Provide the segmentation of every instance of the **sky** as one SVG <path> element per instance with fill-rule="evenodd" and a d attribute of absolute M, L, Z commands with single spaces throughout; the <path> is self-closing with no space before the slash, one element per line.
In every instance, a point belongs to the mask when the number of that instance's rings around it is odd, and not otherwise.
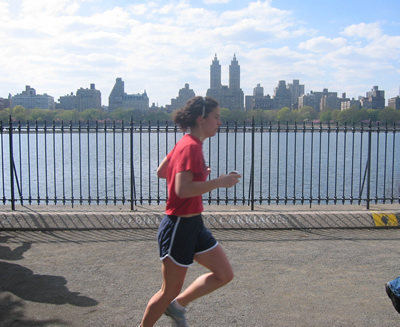
<path fill-rule="evenodd" d="M 364 96 L 375 86 L 385 91 L 386 100 L 399 95 L 400 81 L 400 0 L 338 0 L 334 1 L 288 0 L 247 1 L 241 0 L 130 0 L 0 0 L 0 98 L 21 93 L 28 84 L 39 94 L 49 94 L 58 102 L 59 97 L 76 92 L 80 88 L 89 88 L 92 82 L 102 94 L 102 105 L 108 105 L 108 98 L 118 76 L 125 82 L 125 92 L 129 94 L 147 93 L 151 103 L 161 106 L 171 103 L 185 83 L 198 95 L 205 95 L 210 83 L 210 66 L 216 53 L 221 65 L 223 85 L 229 85 L 229 66 L 235 54 L 241 68 L 241 87 L 246 95 L 252 95 L 254 87 L 261 83 L 265 95 L 272 95 L 280 79 L 290 83 L 297 78 L 305 87 L 305 93 L 319 92 L 326 88 L 331 92 L 344 93 L 350 98 Z"/>

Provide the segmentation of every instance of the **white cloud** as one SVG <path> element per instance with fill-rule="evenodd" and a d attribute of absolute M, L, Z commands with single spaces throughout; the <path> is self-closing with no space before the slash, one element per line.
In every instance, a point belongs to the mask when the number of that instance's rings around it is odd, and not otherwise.
<path fill-rule="evenodd" d="M 380 27 L 380 23 L 376 22 L 377 23 L 372 23 L 368 24 L 364 23 L 356 24 L 350 26 L 346 28 L 345 29 L 342 33 L 345 36 L 363 38 L 370 40 L 380 38 L 382 35 L 382 30 Z"/>
<path fill-rule="evenodd" d="M 203 2 L 206 4 L 226 4 L 230 2 L 232 0 L 204 0 Z"/>
<path fill-rule="evenodd" d="M 333 51 L 343 47 L 346 45 L 346 39 L 342 38 L 337 38 L 331 39 L 324 36 L 319 36 L 321 37 L 316 37 L 308 40 L 299 44 L 298 48 L 302 50 L 307 50 L 313 52 L 319 52 L 317 53 L 328 52 Z"/>
<path fill-rule="evenodd" d="M 274 7 L 271 1 L 244 2 L 241 9 L 218 11 L 212 7 L 196 7 L 186 0 L 160 1 L 138 1 L 125 7 L 110 6 L 110 2 L 75 0 L 24 0 L 20 8 L 0 0 L 0 37 L 4 45 L 0 57 L 0 89 L 6 94 L 20 92 L 26 83 L 57 98 L 93 82 L 102 93 L 104 105 L 108 103 L 108 96 L 117 77 L 122 77 L 128 93 L 138 93 L 146 89 L 151 101 L 165 106 L 187 82 L 199 94 L 205 94 L 209 84 L 209 68 L 215 52 L 221 62 L 223 83 L 228 80 L 228 67 L 235 52 L 242 70 L 242 86 L 246 94 L 252 94 L 252 89 L 260 82 L 265 88 L 265 92 L 271 94 L 281 78 L 289 81 L 299 78 L 303 84 L 308 81 L 320 86 L 340 80 L 343 86 L 347 80 L 354 84 L 358 76 L 369 76 L 376 72 L 380 61 L 382 69 L 398 74 L 398 61 L 400 57 L 400 35 L 389 36 L 384 33 L 380 23 L 354 24 L 330 37 L 323 35 L 295 17 L 294 13 Z M 315 86 L 305 85 L 315 90 Z"/>
<path fill-rule="evenodd" d="M 56 15 L 60 13 L 65 13 L 69 15 L 73 14 L 81 7 L 77 1 L 63 0 L 37 0 L 33 1 L 29 0 L 23 0 L 21 6 L 21 11 L 22 15 L 30 16 Z"/>

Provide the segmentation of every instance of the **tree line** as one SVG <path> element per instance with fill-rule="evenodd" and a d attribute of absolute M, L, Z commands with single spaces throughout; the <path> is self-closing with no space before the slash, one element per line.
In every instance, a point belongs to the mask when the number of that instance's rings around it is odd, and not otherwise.
<path fill-rule="evenodd" d="M 323 112 L 318 112 L 312 107 L 307 106 L 296 110 L 290 110 L 287 106 L 278 110 L 265 110 L 259 109 L 246 111 L 221 108 L 220 113 L 222 123 L 238 121 L 239 122 L 250 121 L 254 118 L 255 123 L 266 122 L 275 122 L 279 121 L 293 123 L 313 122 L 347 124 L 356 124 L 368 121 L 386 123 L 400 122 L 400 110 L 395 110 L 391 107 L 386 107 L 381 110 L 359 108 L 355 106 L 345 110 L 335 110 L 327 108 Z M 13 122 L 17 121 L 24 122 L 50 122 L 54 121 L 59 122 L 69 122 L 104 121 L 108 122 L 117 121 L 124 121 L 128 123 L 132 118 L 135 124 L 141 121 L 162 122 L 172 122 L 173 114 L 161 109 L 147 111 L 132 109 L 118 109 L 111 112 L 101 109 L 87 109 L 82 112 L 77 111 L 76 109 L 70 110 L 58 109 L 54 110 L 46 109 L 26 109 L 21 106 L 14 106 L 16 107 L 0 110 L 0 120 L 4 124 L 8 124 L 10 115 Z"/>

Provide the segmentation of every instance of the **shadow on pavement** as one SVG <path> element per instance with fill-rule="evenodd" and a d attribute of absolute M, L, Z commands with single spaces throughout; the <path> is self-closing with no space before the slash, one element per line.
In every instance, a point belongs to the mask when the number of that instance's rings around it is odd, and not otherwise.
<path fill-rule="evenodd" d="M 62 321 L 48 320 L 44 321 L 28 320 L 24 315 L 24 301 L 53 304 L 57 305 L 70 304 L 75 306 L 86 307 L 94 306 L 99 303 L 95 300 L 74 292 L 70 292 L 66 286 L 67 282 L 65 278 L 60 276 L 42 275 L 35 274 L 32 270 L 17 264 L 4 261 L 0 261 L 0 322 L 2 326 L 45 326 L 51 324 L 66 325 Z M 0 260 L 15 261 L 23 259 L 24 253 L 31 248 L 31 242 L 23 242 L 23 244 L 12 250 L 9 246 L 0 245 Z M 11 237 L 9 236 L 0 236 L 0 243 L 6 243 Z"/>

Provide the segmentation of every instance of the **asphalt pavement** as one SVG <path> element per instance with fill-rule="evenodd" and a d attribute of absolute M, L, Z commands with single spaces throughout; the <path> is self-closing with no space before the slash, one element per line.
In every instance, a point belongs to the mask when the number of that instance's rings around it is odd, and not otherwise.
<path fill-rule="evenodd" d="M 367 326 L 391 327 L 400 325 L 400 316 L 394 309 L 385 292 L 384 283 L 400 275 L 400 230 L 396 225 L 399 207 L 387 206 L 369 210 L 359 207 L 350 210 L 344 226 L 337 226 L 346 211 L 344 207 L 326 208 L 306 208 L 290 207 L 285 210 L 272 207 L 268 213 L 252 214 L 242 208 L 226 208 L 225 217 L 229 214 L 236 219 L 220 220 L 223 210 L 215 211 L 208 223 L 221 224 L 210 228 L 225 250 L 232 264 L 235 274 L 234 280 L 223 288 L 191 304 L 187 315 L 190 326 L 209 327 L 240 326 L 327 326 Z M 75 213 L 75 228 L 38 228 L 39 224 L 47 224 L 44 216 L 48 215 L 53 223 L 58 223 L 69 216 L 55 208 L 48 208 L 45 215 L 42 208 L 17 209 L 30 214 L 30 228 L 4 228 L 5 220 L 13 222 L 29 217 L 6 210 L 2 211 L 3 227 L 0 231 L 0 326 L 138 326 L 147 302 L 161 285 L 161 266 L 158 256 L 155 227 L 149 223 L 133 226 L 121 225 L 121 216 L 115 227 L 92 228 L 96 218 L 95 214 Z M 185 286 L 206 270 L 196 264 L 189 269 Z M 117 208 L 95 208 L 91 212 L 98 211 L 98 216 L 107 216 Z M 155 326 L 170 326 L 170 318 L 163 316 Z M 265 228 L 266 215 L 276 220 L 272 228 Z M 328 208 L 337 215 L 328 223 L 324 222 L 329 215 Z M 306 221 L 313 226 L 301 227 Z M 371 225 L 365 225 L 369 214 Z M 79 229 L 78 221 L 87 227 Z M 363 225 L 350 223 L 353 219 Z M 130 223 L 141 221 L 132 218 Z M 66 208 L 72 216 L 72 208 Z M 282 222 L 289 226 L 279 227 Z M 246 214 L 254 220 L 245 219 Z M 100 224 L 106 224 L 99 218 Z"/>

